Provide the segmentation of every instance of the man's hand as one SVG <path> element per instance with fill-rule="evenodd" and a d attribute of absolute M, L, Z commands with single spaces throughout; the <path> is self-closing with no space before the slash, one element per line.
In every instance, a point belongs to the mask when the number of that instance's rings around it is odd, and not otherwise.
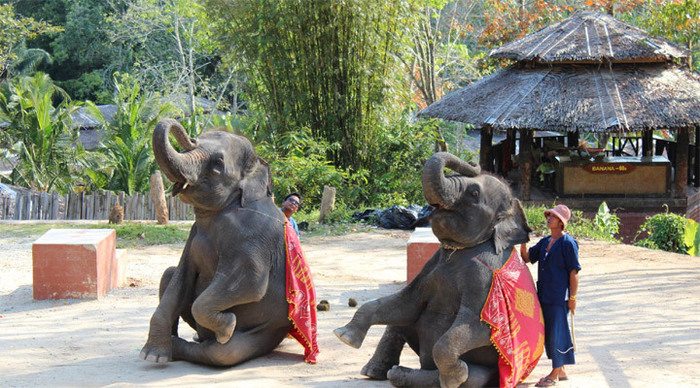
<path fill-rule="evenodd" d="M 572 314 L 575 314 L 576 304 L 576 300 L 574 296 L 574 299 L 571 299 L 571 297 L 568 301 L 568 307 Z"/>

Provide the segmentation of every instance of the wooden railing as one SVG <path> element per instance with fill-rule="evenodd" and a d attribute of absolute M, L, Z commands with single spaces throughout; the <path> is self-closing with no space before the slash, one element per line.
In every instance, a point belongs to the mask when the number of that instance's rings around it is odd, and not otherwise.
<path fill-rule="evenodd" d="M 110 211 L 117 201 L 124 207 L 124 220 L 156 220 L 154 205 L 148 193 L 128 196 L 123 193 L 103 192 L 97 192 L 89 194 L 81 193 L 73 193 L 62 195 L 56 193 L 34 192 L 27 190 L 18 190 L 15 197 L 7 196 L 0 196 L 0 220 L 108 220 Z M 170 220 L 194 220 L 194 214 L 191 206 L 184 203 L 176 198 L 166 195 Z"/>

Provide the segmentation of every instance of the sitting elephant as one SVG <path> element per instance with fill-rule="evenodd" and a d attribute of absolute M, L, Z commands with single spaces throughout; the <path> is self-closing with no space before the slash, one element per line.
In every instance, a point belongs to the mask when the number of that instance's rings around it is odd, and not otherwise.
<path fill-rule="evenodd" d="M 448 153 L 437 153 L 425 163 L 422 180 L 425 198 L 436 208 L 431 217 L 432 230 L 442 245 L 413 281 L 397 293 L 368 302 L 358 309 L 351 321 L 333 332 L 345 343 L 356 348 L 360 347 L 370 326 L 377 324 L 388 325 L 372 358 L 362 369 L 362 374 L 375 379 L 389 379 L 392 384 L 399 386 L 430 386 L 457 387 L 466 382 L 465 386 L 498 385 L 498 354 L 490 339 L 491 328 L 480 321 L 480 314 L 490 290 L 494 269 L 500 268 L 509 259 L 515 244 L 527 242 L 530 231 L 522 207 L 505 182 L 491 175 L 481 174 L 479 167 L 465 162 Z M 398 366 L 400 354 L 406 342 L 419 356 L 421 369 L 411 369 Z M 462 175 L 444 176 L 445 166 Z"/>
<path fill-rule="evenodd" d="M 153 147 L 156 161 L 163 172 L 174 184 L 172 193 L 194 207 L 195 219 L 178 265 L 165 271 L 160 283 L 160 302 L 151 319 L 148 339 L 140 354 L 142 359 L 159 363 L 178 360 L 218 366 L 231 366 L 270 352 L 289 334 L 288 305 L 285 294 L 285 221 L 283 213 L 275 206 L 271 198 L 271 183 L 268 164 L 257 156 L 252 145 L 246 138 L 223 131 L 208 131 L 195 140 L 189 138 L 180 124 L 174 120 L 166 119 L 158 123 L 153 135 Z M 179 317 L 196 330 L 195 342 L 186 341 L 176 336 Z M 171 131 L 184 151 L 179 153 L 171 146 L 168 136 Z"/>

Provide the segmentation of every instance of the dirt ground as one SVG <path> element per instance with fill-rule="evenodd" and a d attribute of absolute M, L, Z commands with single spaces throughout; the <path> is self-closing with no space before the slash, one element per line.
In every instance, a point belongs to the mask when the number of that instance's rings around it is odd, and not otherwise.
<path fill-rule="evenodd" d="M 394 292 L 403 286 L 406 274 L 406 242 L 410 233 L 379 230 L 336 237 L 302 238 L 302 243 L 314 275 L 318 298 L 330 301 L 331 311 L 319 312 L 319 344 L 321 351 L 316 365 L 304 364 L 302 346 L 287 338 L 273 354 L 230 368 L 213 368 L 182 362 L 156 365 L 140 360 L 138 354 L 147 337 L 149 319 L 157 304 L 157 285 L 163 270 L 177 262 L 182 246 L 158 246 L 128 251 L 126 273 L 132 286 L 114 290 L 105 298 L 98 300 L 33 301 L 32 296 L 31 239 L 0 239 L 0 386 L 179 386 L 222 385 L 236 387 L 310 386 L 387 387 L 389 382 L 367 380 L 358 373 L 372 353 L 383 331 L 382 327 L 373 327 L 361 349 L 357 350 L 340 343 L 332 333 L 333 329 L 347 323 L 356 309 L 347 306 L 348 298 L 353 297 L 360 303 Z M 577 365 L 568 368 L 570 381 L 557 384 L 566 387 L 637 387 L 660 386 L 697 387 L 700 373 L 700 262 L 697 258 L 635 247 L 582 240 L 580 244 L 582 270 L 576 319 Z M 531 386 L 549 371 L 550 363 L 544 356 L 533 373 L 522 386 Z M 402 365 L 418 367 L 417 357 L 407 348 L 402 358 Z M 190 339 L 192 334 L 182 325 L 181 336 Z"/>

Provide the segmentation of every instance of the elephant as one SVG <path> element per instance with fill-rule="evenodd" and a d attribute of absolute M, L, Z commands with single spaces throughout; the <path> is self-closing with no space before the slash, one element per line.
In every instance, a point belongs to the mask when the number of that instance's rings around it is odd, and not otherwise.
<path fill-rule="evenodd" d="M 270 173 L 267 163 L 257 156 L 249 139 L 221 130 L 208 130 L 196 139 L 191 139 L 176 120 L 162 119 L 153 132 L 153 149 L 157 165 L 173 184 L 172 195 L 193 206 L 195 219 L 177 267 L 167 269 L 161 279 L 158 305 L 151 319 L 147 342 L 139 354 L 141 359 L 158 363 L 180 360 L 215 366 L 232 366 L 270 352 L 286 337 L 291 327 L 285 290 L 285 267 L 286 253 L 284 237 L 285 218 L 273 202 Z M 195 341 L 188 341 L 178 337 L 178 323 L 180 317 L 196 331 Z M 169 141 L 169 133 L 173 134 L 183 151 L 177 152 Z"/>
<path fill-rule="evenodd" d="M 440 386 L 447 387 L 498 385 L 498 352 L 490 340 L 490 328 L 480 321 L 480 313 L 486 301 L 491 286 L 494 269 L 500 268 L 510 258 L 514 245 L 529 241 L 530 229 L 520 202 L 514 197 L 508 184 L 501 179 L 481 171 L 478 165 L 466 162 L 447 152 L 435 153 L 425 164 L 422 175 L 424 196 L 435 209 L 431 216 L 431 227 L 441 246 L 412 281 L 396 293 L 366 303 L 357 310 L 350 322 L 334 331 L 339 340 L 359 349 L 371 325 L 381 324 L 388 325 L 373 355 L 360 373 L 374 379 L 387 380 L 397 386 Z M 420 370 L 399 366 L 399 357 L 406 342 L 418 354 L 420 362 Z M 457 173 L 447 176 L 444 172 L 445 167 Z"/>

